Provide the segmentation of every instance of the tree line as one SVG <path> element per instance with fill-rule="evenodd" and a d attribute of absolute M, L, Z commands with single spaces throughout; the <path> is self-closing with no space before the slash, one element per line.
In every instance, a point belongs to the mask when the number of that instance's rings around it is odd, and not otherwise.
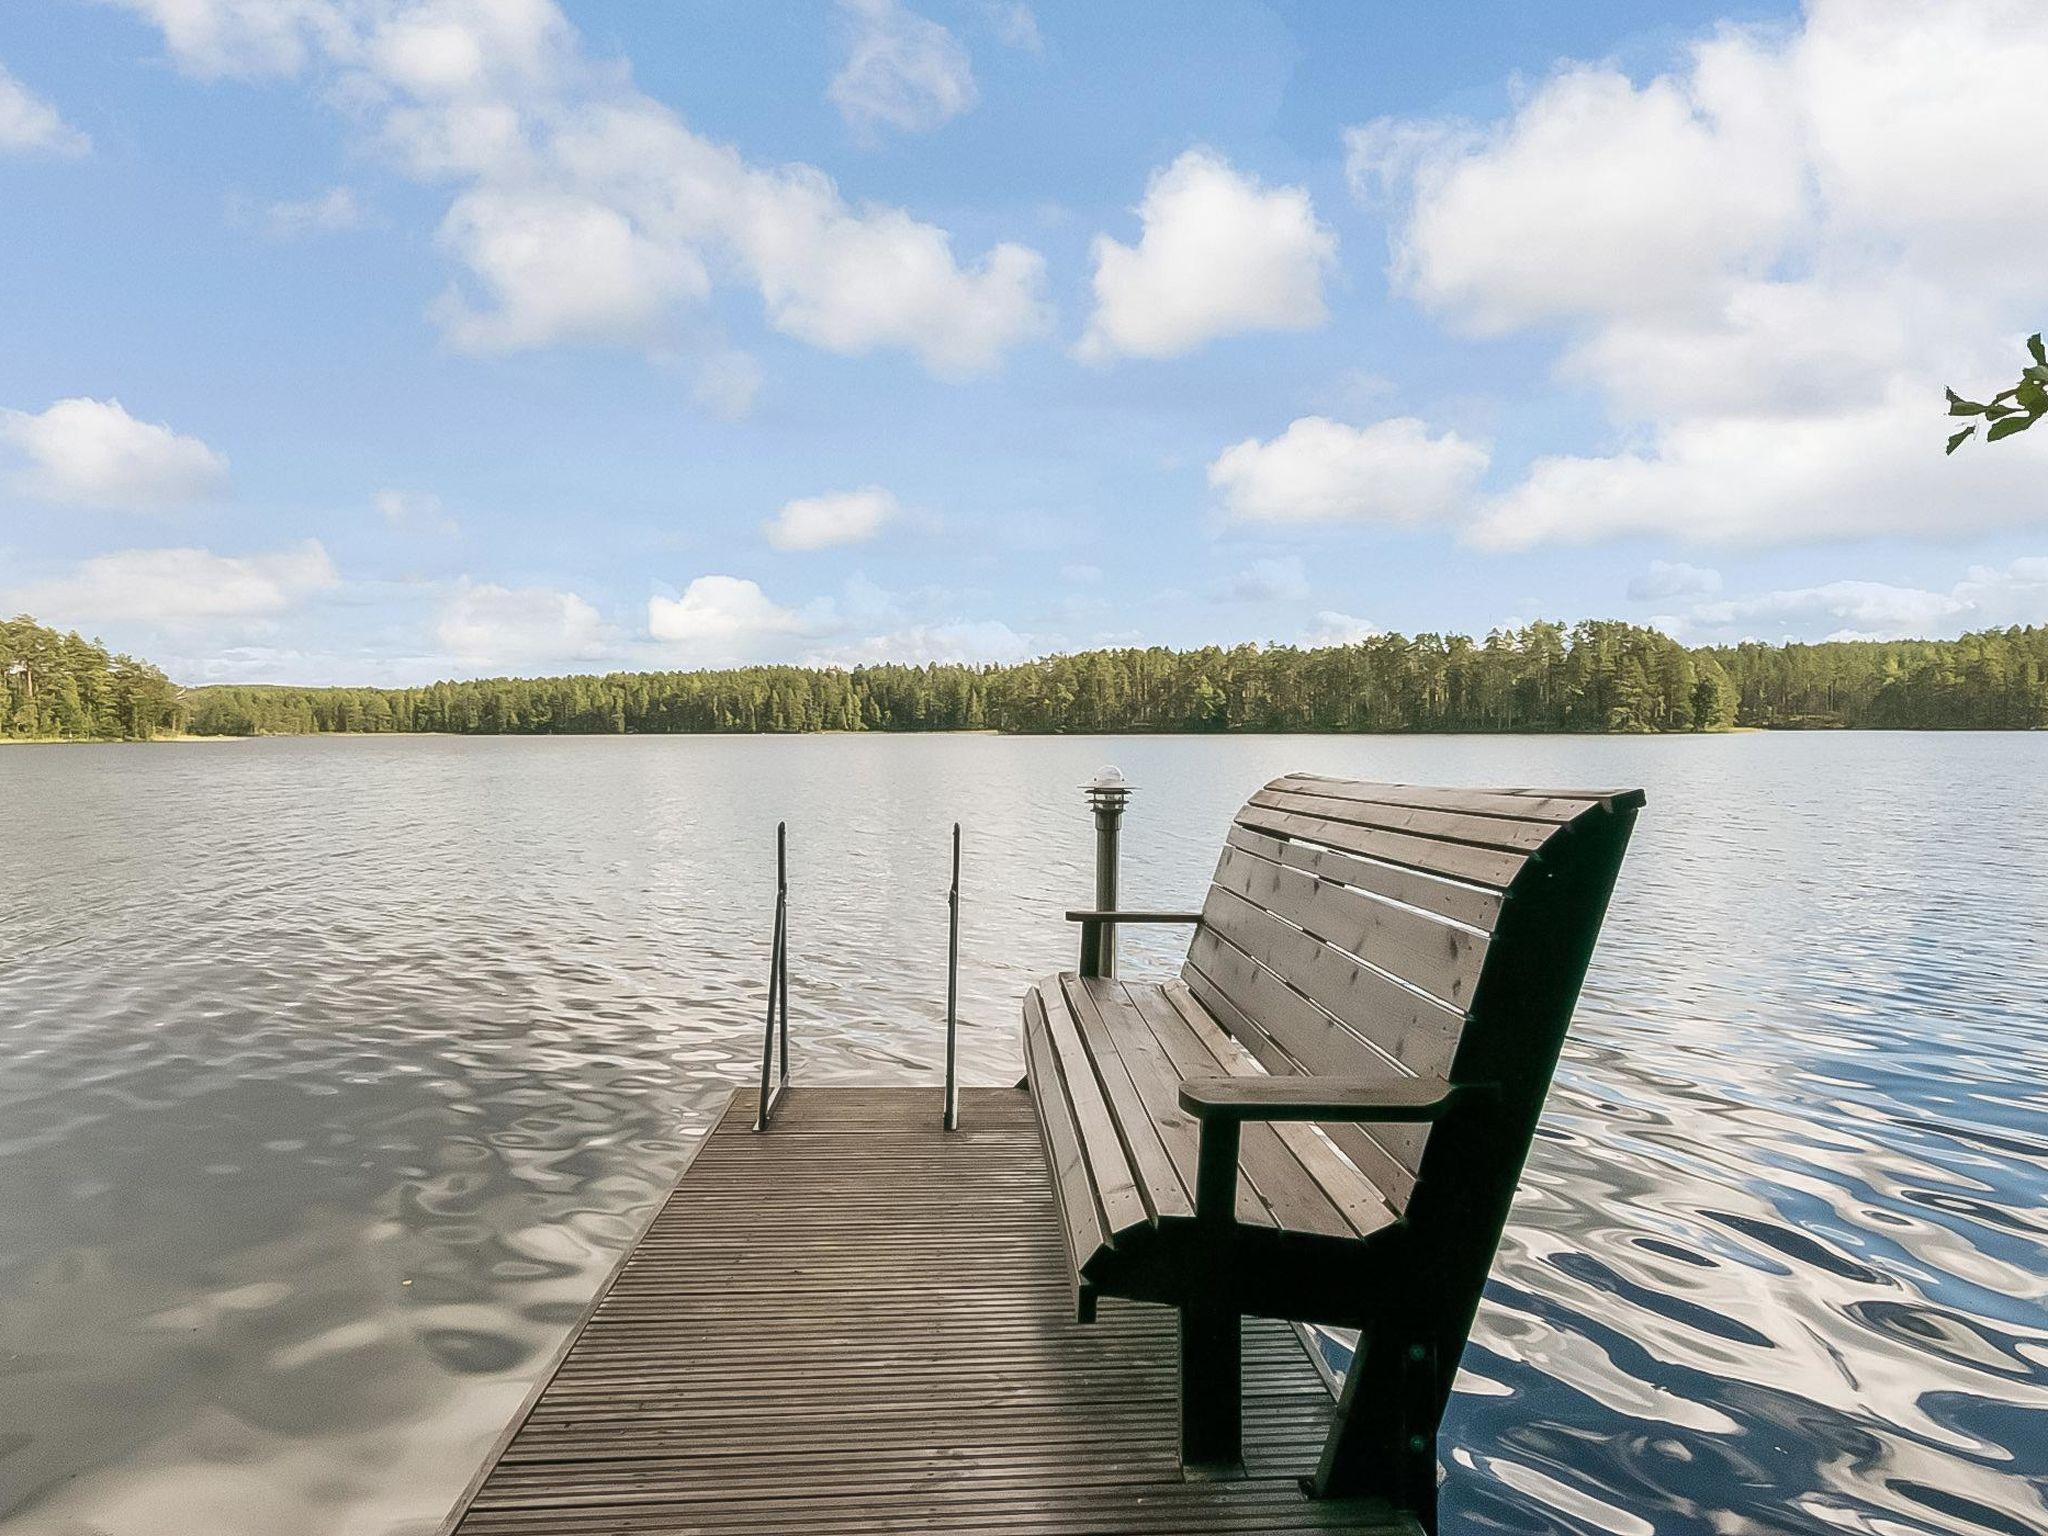
<path fill-rule="evenodd" d="M 155 668 L 21 619 L 0 627 L 0 659 L 10 688 L 0 728 L 12 734 L 119 738 L 179 728 L 201 735 L 414 732 L 501 734 L 991 730 L 1023 733 L 1144 731 L 1695 732 L 1732 728 L 2035 728 L 2048 726 L 2048 627 L 1997 629 L 1950 640 L 1687 647 L 1658 631 L 1616 622 L 1535 623 L 1474 639 L 1449 634 L 1380 635 L 1356 644 L 1311 649 L 1277 646 L 1100 649 L 1008 665 L 874 665 L 847 669 L 786 666 L 445 682 L 399 689 L 221 685 L 178 691 Z"/>
<path fill-rule="evenodd" d="M 36 739 L 146 739 L 179 727 L 185 711 L 179 689 L 157 668 L 129 656 L 112 653 L 102 644 L 41 626 L 24 616 L 0 622 L 0 674 L 6 689 L 0 696 L 0 735 Z"/>
<path fill-rule="evenodd" d="M 1256 645 L 1176 651 L 1158 647 L 1087 651 L 1010 665 L 877 665 L 844 669 L 789 666 L 447 682 L 406 689 L 212 687 L 187 695 L 188 729 L 207 734 L 298 732 L 610 733 L 989 730 L 1027 733 L 1145 731 L 1690 732 L 1742 727 L 2032 728 L 2048 725 L 2048 627 L 1992 631 L 1955 640 L 1686 648 L 1661 632 L 1615 622 L 1585 622 L 1569 628 L 1547 622 L 1491 632 L 1484 640 L 1437 634 L 1377 636 L 1357 644 L 1313 649 Z"/>

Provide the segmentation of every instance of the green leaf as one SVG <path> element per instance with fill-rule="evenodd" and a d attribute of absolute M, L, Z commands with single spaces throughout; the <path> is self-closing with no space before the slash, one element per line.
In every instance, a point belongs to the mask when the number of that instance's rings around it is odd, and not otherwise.
<path fill-rule="evenodd" d="M 1949 405 L 1949 415 L 1954 416 L 1981 415 L 1987 408 L 1983 405 L 1965 400 L 1958 396 L 1952 388 L 1945 390 Z"/>
<path fill-rule="evenodd" d="M 2014 406 L 1998 405 L 1994 404 L 1986 408 L 1984 414 L 1988 420 L 1995 421 L 2011 415 L 2020 414 L 2018 408 Z"/>
<path fill-rule="evenodd" d="M 2027 341 L 2027 346 L 2037 365 L 2048 366 L 2048 349 L 2044 349 L 2043 337 L 2041 333 L 2036 333 Z"/>
<path fill-rule="evenodd" d="M 2048 410 L 2048 390 L 2041 385 L 2030 380 L 2023 383 L 2013 392 L 2017 403 L 2033 415 L 2039 415 Z"/>
<path fill-rule="evenodd" d="M 2048 386 L 2048 366 L 2037 366 L 2027 367 L 2023 372 L 2023 377 Z"/>
<path fill-rule="evenodd" d="M 1996 441 L 2025 430 L 2033 424 L 2037 417 L 2033 416 L 2015 416 L 1995 423 L 1987 433 L 1986 441 Z"/>
<path fill-rule="evenodd" d="M 1974 424 L 1951 435 L 1947 440 L 1945 454 L 1952 454 L 1962 442 L 1975 434 L 1978 429 Z"/>

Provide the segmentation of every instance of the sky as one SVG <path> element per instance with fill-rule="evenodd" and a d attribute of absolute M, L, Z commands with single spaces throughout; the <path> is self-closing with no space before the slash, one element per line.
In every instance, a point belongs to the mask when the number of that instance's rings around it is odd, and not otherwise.
<path fill-rule="evenodd" d="M 1111 5 L 996 0 L 677 0 L 55 0 L 0 7 L 0 604 L 155 660 L 181 682 L 414 683 L 443 677 L 791 662 L 1000 661 L 1109 644 L 1308 643 L 1596 617 L 1655 624 L 1689 642 L 1946 635 L 2048 618 L 2048 433 L 1942 453 L 1944 384 L 1980 398 L 2012 383 L 2048 313 L 2048 165 L 2035 132 L 2048 61 L 2048 11 L 2034 1 L 1815 0 L 1804 8 L 1620 1 Z"/>

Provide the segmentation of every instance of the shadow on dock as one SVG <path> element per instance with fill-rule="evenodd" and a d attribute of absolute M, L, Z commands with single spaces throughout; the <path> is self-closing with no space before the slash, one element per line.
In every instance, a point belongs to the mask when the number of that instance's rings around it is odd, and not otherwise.
<path fill-rule="evenodd" d="M 1230 1482 L 1184 1481 L 1178 1463 L 1175 1316 L 1169 1309 L 1105 1300 L 1095 1325 L 1076 1324 L 1071 1275 L 1029 1096 L 1006 1089 L 963 1090 L 958 1131 L 940 1129 L 940 1092 L 931 1088 L 792 1088 L 767 1134 L 752 1133 L 753 1097 L 737 1097 L 451 1525 L 464 1536 L 624 1533 L 945 1533 L 1412 1532 L 1374 1521 L 1372 1507 L 1305 1498 L 1296 1480 L 1315 1466 L 1333 1404 L 1289 1326 L 1259 1319 L 1244 1324 L 1246 1479 Z"/>

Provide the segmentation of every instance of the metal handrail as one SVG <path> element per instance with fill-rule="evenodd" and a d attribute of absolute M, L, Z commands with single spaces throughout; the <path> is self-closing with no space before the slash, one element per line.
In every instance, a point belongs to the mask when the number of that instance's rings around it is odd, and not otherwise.
<path fill-rule="evenodd" d="M 757 1132 L 768 1130 L 774 1110 L 790 1082 L 788 1035 L 787 969 L 787 875 L 786 822 L 777 823 L 777 885 L 757 1119 L 753 1128 Z M 780 1073 L 774 1072 L 778 1034 L 780 1043 Z"/>
<path fill-rule="evenodd" d="M 943 1128 L 950 1131 L 958 1127 L 958 1096 L 956 1058 L 961 841 L 961 826 L 956 821 L 952 831 L 952 874 L 948 897 L 949 923 L 946 1021 L 945 1078 Z"/>

